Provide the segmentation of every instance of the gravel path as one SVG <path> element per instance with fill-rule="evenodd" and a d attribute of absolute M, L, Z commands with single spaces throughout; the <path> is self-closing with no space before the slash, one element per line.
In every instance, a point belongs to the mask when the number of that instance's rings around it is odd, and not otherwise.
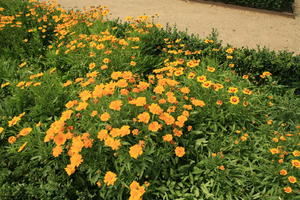
<path fill-rule="evenodd" d="M 201 38 L 205 37 L 211 32 L 212 28 L 216 28 L 223 43 L 228 43 L 238 47 L 246 46 L 255 49 L 257 45 L 264 46 L 276 50 L 288 50 L 300 54 L 300 0 L 296 0 L 296 14 L 298 11 L 298 16 L 294 19 L 281 16 L 267 14 L 249 11 L 228 8 L 195 2 L 191 2 L 183 0 L 58 0 L 63 7 L 68 8 L 74 7 L 79 8 L 86 6 L 95 6 L 102 5 L 106 6 L 110 9 L 112 18 L 123 18 L 127 16 L 153 15 L 157 13 L 161 16 L 155 22 L 163 24 L 169 23 L 171 25 L 176 24 L 179 30 L 185 31 L 187 29 L 189 33 L 198 34 Z"/>

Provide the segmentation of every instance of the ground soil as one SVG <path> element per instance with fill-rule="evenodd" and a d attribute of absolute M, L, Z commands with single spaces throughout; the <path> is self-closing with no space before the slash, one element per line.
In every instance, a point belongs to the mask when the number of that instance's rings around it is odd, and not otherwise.
<path fill-rule="evenodd" d="M 185 0 L 59 0 L 59 3 L 66 8 L 80 8 L 90 6 L 94 6 L 103 5 L 108 7 L 111 11 L 110 18 L 119 18 L 123 19 L 127 16 L 134 16 L 159 14 L 159 18 L 154 21 L 164 25 L 168 24 L 172 25 L 176 25 L 178 29 L 184 31 L 186 30 L 190 33 L 198 34 L 202 39 L 210 34 L 213 28 L 217 29 L 220 38 L 224 44 L 229 43 L 236 47 L 240 47 L 244 46 L 254 48 L 258 45 L 267 47 L 273 50 L 286 50 L 295 52 L 296 54 L 300 54 L 300 0 L 296 0 L 295 7 L 296 19 L 287 17 L 229 8 Z"/>

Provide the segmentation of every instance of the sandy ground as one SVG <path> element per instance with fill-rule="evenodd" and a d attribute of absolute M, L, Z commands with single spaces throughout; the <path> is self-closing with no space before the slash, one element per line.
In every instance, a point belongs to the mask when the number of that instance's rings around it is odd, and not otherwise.
<path fill-rule="evenodd" d="M 202 38 L 207 37 L 213 28 L 217 29 L 220 38 L 225 44 L 228 43 L 238 47 L 246 46 L 255 49 L 257 45 L 264 46 L 274 50 L 288 50 L 300 54 L 300 0 L 295 0 L 296 12 L 299 15 L 294 19 L 285 17 L 235 9 L 216 6 L 195 2 L 187 2 L 183 0 L 59 0 L 59 3 L 66 8 L 81 8 L 87 6 L 94 6 L 103 5 L 108 7 L 111 12 L 110 17 L 123 19 L 127 16 L 153 15 L 157 13 L 161 16 L 155 21 L 164 25 L 168 23 L 171 25 L 176 25 L 178 29 L 184 31 L 187 29 L 189 33 L 197 34 Z"/>

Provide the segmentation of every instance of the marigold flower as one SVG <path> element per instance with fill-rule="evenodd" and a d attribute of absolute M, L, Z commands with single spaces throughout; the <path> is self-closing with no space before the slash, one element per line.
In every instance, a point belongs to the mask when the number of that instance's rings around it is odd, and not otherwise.
<path fill-rule="evenodd" d="M 72 84 L 73 82 L 69 80 L 67 80 L 64 84 L 63 82 L 63 87 L 66 87 Z"/>
<path fill-rule="evenodd" d="M 163 111 L 158 104 L 152 103 L 149 107 L 149 111 L 153 114 L 155 114 L 160 115 Z"/>
<path fill-rule="evenodd" d="M 108 121 L 110 118 L 110 114 L 106 112 L 100 115 L 100 120 L 103 121 Z"/>
<path fill-rule="evenodd" d="M 279 154 L 280 152 L 281 151 L 277 148 L 273 148 L 269 150 L 272 154 Z"/>
<path fill-rule="evenodd" d="M 114 173 L 110 171 L 106 172 L 106 173 L 104 177 L 104 182 L 107 186 L 114 185 L 114 183 L 115 183 L 117 179 L 117 175 Z"/>
<path fill-rule="evenodd" d="M 131 157 L 137 159 L 138 156 L 142 155 L 143 151 L 142 147 L 140 146 L 142 145 L 137 144 L 132 146 L 131 145 L 129 153 Z"/>
<path fill-rule="evenodd" d="M 283 188 L 285 193 L 291 193 L 293 191 L 291 187 L 285 187 Z"/>
<path fill-rule="evenodd" d="M 173 140 L 173 136 L 171 134 L 167 134 L 163 136 L 163 141 L 167 142 L 171 142 Z"/>
<path fill-rule="evenodd" d="M 281 169 L 283 170 L 280 170 L 279 174 L 280 172 L 280 175 L 286 176 L 284 175 L 287 175 L 287 171 L 285 169 Z"/>
<path fill-rule="evenodd" d="M 150 123 L 148 127 L 148 131 L 149 130 L 153 132 L 156 132 L 163 126 L 160 124 L 156 121 L 155 121 L 151 123 Z"/>
<path fill-rule="evenodd" d="M 17 152 L 20 152 L 24 149 L 28 142 L 25 142 L 24 144 L 20 146 Z"/>
<path fill-rule="evenodd" d="M 88 106 L 89 104 L 86 102 L 80 102 L 76 108 L 75 110 L 78 111 L 85 110 Z"/>
<path fill-rule="evenodd" d="M 129 200 L 141 200 L 142 195 L 145 193 L 145 189 L 144 186 L 140 186 L 138 182 L 134 181 L 130 184 L 130 195 Z"/>
<path fill-rule="evenodd" d="M 108 131 L 104 129 L 102 131 L 101 129 L 98 133 L 98 134 L 97 138 L 102 141 L 106 140 L 109 136 L 108 133 Z"/>
<path fill-rule="evenodd" d="M 61 146 L 57 146 L 52 149 L 52 154 L 54 157 L 58 157 L 62 152 L 63 151 Z"/>
<path fill-rule="evenodd" d="M 141 122 L 147 124 L 149 122 L 150 118 L 150 116 L 148 112 L 144 112 L 142 113 L 137 116 L 138 122 Z"/>
<path fill-rule="evenodd" d="M 133 104 L 137 106 L 142 106 L 146 105 L 146 97 L 139 97 L 137 98 L 130 101 L 129 100 L 129 104 Z"/>
<path fill-rule="evenodd" d="M 107 137 L 109 138 L 105 139 L 105 145 L 111 147 L 113 151 L 114 150 L 118 150 L 120 148 L 121 144 L 120 140 L 119 139 L 115 139 L 111 137 Z"/>
<path fill-rule="evenodd" d="M 182 147 L 179 146 L 175 148 L 175 153 L 177 157 L 183 157 L 185 154 L 185 149 L 186 148 Z"/>
<path fill-rule="evenodd" d="M 65 170 L 69 176 L 75 172 L 75 166 L 73 166 L 70 164 L 68 164 L 66 168 L 65 169 Z"/>
<path fill-rule="evenodd" d="M 114 100 L 116 101 L 112 101 L 109 106 L 110 109 L 120 111 L 121 109 L 121 107 L 123 104 L 121 100 Z"/>
<path fill-rule="evenodd" d="M 11 136 L 8 138 L 8 142 L 11 144 L 15 143 L 17 138 L 15 136 Z"/>
<path fill-rule="evenodd" d="M 218 169 L 224 171 L 225 169 L 224 165 L 222 165 L 218 167 Z"/>
<path fill-rule="evenodd" d="M 204 101 L 196 99 L 192 99 L 192 101 L 191 101 L 194 106 L 204 107 L 206 105 Z"/>
<path fill-rule="evenodd" d="M 18 136 L 25 136 L 29 134 L 32 130 L 32 128 L 28 127 L 29 128 L 24 128 L 19 132 Z"/>

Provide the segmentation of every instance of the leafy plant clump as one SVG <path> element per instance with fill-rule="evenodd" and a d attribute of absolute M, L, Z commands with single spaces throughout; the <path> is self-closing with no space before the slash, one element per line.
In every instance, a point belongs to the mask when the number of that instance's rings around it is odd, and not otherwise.
<path fill-rule="evenodd" d="M 232 4 L 249 7 L 256 8 L 272 10 L 278 11 L 282 11 L 293 12 L 293 6 L 294 0 L 212 0 L 215 1 L 223 2 L 225 3 Z"/>
<path fill-rule="evenodd" d="M 0 34 L 11 39 L 0 42 L 3 47 L 9 45 L 13 48 L 1 48 L 0 67 L 0 118 L 0 156 L 0 191 L 1 199 L 202 199 L 296 199 L 300 194 L 299 186 L 300 170 L 300 145 L 299 98 L 293 94 L 295 89 L 284 88 L 273 79 L 273 72 L 265 70 L 241 73 L 242 65 L 239 61 L 239 54 L 242 50 L 221 46 L 214 34 L 203 40 L 178 32 L 173 29 L 163 30 L 161 25 L 153 23 L 148 16 L 127 17 L 124 22 L 109 20 L 106 16 L 110 10 L 102 6 L 81 11 L 66 11 L 56 4 L 30 0 L 26 1 L 4 1 L 0 3 Z"/>

